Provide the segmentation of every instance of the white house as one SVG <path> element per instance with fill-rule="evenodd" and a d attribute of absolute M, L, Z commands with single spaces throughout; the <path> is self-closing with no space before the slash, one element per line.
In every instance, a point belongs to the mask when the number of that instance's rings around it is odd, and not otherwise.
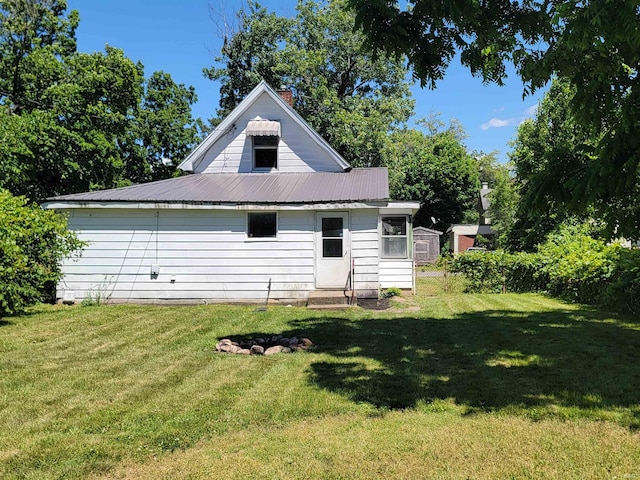
<path fill-rule="evenodd" d="M 387 169 L 381 168 L 354 169 L 313 130 L 276 91 L 262 81 L 179 166 L 191 175 L 140 185 L 50 198 L 43 207 L 69 213 L 69 227 L 88 243 L 79 259 L 67 259 L 62 266 L 64 276 L 58 287 L 58 297 L 73 296 L 77 300 L 96 294 L 109 301 L 137 302 L 262 300 L 269 287 L 271 298 L 302 300 L 315 290 L 354 290 L 358 297 L 375 297 L 383 287 L 414 288 L 411 217 L 419 207 L 418 202 L 396 202 L 389 200 Z"/>

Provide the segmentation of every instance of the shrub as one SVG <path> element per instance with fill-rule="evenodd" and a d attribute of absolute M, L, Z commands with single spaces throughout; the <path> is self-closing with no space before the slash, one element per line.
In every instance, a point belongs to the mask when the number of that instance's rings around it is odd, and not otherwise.
<path fill-rule="evenodd" d="M 401 296 L 401 289 L 397 287 L 389 287 L 381 292 L 381 298 L 388 298 L 396 296 Z"/>
<path fill-rule="evenodd" d="M 541 255 L 525 253 L 512 254 L 501 251 L 495 252 L 467 252 L 456 257 L 452 270 L 463 273 L 468 280 L 467 291 L 471 292 L 486 293 L 492 292 L 496 293 L 508 291 L 513 292 L 528 292 L 543 291 L 546 287 L 546 276 L 541 269 L 543 263 Z"/>
<path fill-rule="evenodd" d="M 47 285 L 51 286 L 56 284 L 62 275 L 59 266 L 61 259 L 79 250 L 83 244 L 74 233 L 67 230 L 66 218 L 52 211 L 43 210 L 37 205 L 28 203 L 26 197 L 14 197 L 7 191 L 0 188 L 0 316 L 16 313 L 33 304 L 42 300 Z"/>
<path fill-rule="evenodd" d="M 467 292 L 545 292 L 569 301 L 603 305 L 622 312 L 633 313 L 640 311 L 640 250 L 625 249 L 618 244 L 608 245 L 602 240 L 591 238 L 587 226 L 563 226 L 557 232 L 550 235 L 545 243 L 539 246 L 537 253 L 473 252 L 462 253 L 454 259 L 452 270 L 465 274 L 468 283 Z"/>
<path fill-rule="evenodd" d="M 562 226 L 558 232 L 550 234 L 546 242 L 538 247 L 538 253 L 548 260 L 543 267 L 543 271 L 548 277 L 548 283 L 549 292 L 567 300 L 585 303 L 592 303 L 600 297 L 613 275 L 615 268 L 616 249 L 623 248 L 618 245 L 607 245 L 604 241 L 590 237 L 583 226 Z"/>
<path fill-rule="evenodd" d="M 611 250 L 607 253 L 615 265 L 615 270 L 605 290 L 601 296 L 602 304 L 610 308 L 627 313 L 635 313 L 640 312 L 640 250 L 636 249 L 627 249 L 619 247 Z"/>

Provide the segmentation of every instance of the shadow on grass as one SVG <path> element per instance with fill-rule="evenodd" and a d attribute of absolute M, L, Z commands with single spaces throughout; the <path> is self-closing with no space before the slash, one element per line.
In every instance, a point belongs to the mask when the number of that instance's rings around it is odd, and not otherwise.
<path fill-rule="evenodd" d="M 461 314 L 450 319 L 414 318 L 410 317 L 361 319 L 334 317 L 293 320 L 292 330 L 283 334 L 288 336 L 304 334 L 315 342 L 314 352 L 326 354 L 322 360 L 311 363 L 309 381 L 321 388 L 341 393 L 358 402 L 368 402 L 380 408 L 402 409 L 449 399 L 465 407 L 467 412 L 507 410 L 537 418 L 551 417 L 612 419 L 633 429 L 640 427 L 640 332 L 627 324 L 606 319 L 604 314 L 585 309 L 581 310 L 529 313 L 497 310 Z"/>

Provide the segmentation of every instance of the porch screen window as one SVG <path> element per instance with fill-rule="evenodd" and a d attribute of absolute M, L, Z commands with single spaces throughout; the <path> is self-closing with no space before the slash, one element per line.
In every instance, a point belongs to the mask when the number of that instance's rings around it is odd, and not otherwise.
<path fill-rule="evenodd" d="M 277 216 L 275 212 L 250 212 L 248 215 L 248 231 L 247 233 L 249 238 L 275 238 L 277 231 Z"/>
<path fill-rule="evenodd" d="M 382 218 L 382 252 L 381 256 L 384 258 L 407 258 L 408 247 L 407 224 L 407 216 L 386 216 Z"/>

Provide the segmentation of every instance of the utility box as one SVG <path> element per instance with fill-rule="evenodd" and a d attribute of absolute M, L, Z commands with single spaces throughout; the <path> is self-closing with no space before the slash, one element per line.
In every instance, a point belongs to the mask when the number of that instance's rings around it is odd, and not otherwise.
<path fill-rule="evenodd" d="M 64 290 L 63 296 L 62 303 L 66 305 L 71 305 L 75 303 L 75 291 L 71 290 Z"/>

